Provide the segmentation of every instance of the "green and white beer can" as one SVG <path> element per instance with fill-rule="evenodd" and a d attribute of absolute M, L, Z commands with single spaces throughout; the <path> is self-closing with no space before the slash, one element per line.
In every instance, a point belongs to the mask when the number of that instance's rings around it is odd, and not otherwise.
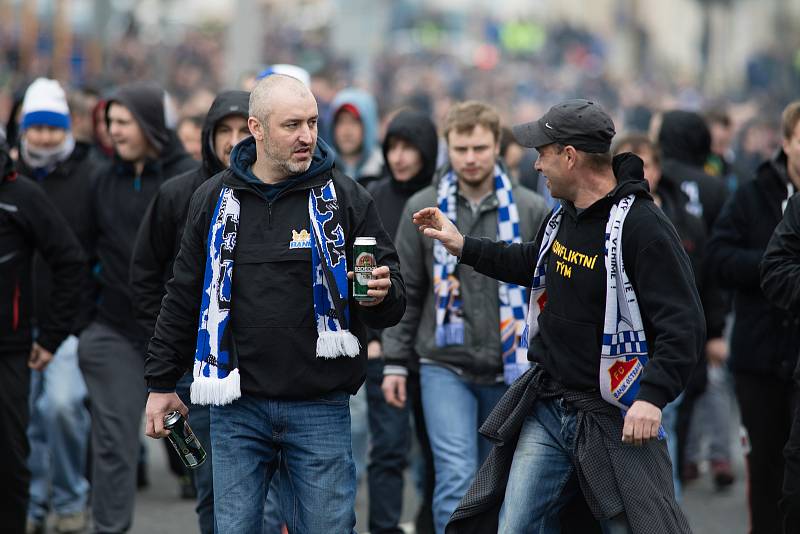
<path fill-rule="evenodd" d="M 376 267 L 376 239 L 373 237 L 356 237 L 353 250 L 354 268 L 353 296 L 355 300 L 369 302 L 375 299 L 368 295 L 368 281 L 373 279 L 372 272 Z"/>
<path fill-rule="evenodd" d="M 188 423 L 181 413 L 176 410 L 167 414 L 164 419 L 164 428 L 170 430 L 168 438 L 177 452 L 182 461 L 187 468 L 194 469 L 203 464 L 206 458 L 206 453 L 200 443 L 197 439 Z"/>

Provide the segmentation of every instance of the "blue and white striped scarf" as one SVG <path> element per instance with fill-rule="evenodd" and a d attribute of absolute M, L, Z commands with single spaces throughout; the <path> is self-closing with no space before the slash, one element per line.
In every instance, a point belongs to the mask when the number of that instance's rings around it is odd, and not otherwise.
<path fill-rule="evenodd" d="M 433 251 L 433 278 L 436 307 L 436 346 L 460 345 L 464 343 L 464 331 L 463 314 L 459 289 L 460 283 L 455 274 L 457 258 L 449 254 L 438 240 L 434 240 Z M 498 286 L 500 307 L 499 312 L 501 351 L 504 370 L 504 381 L 509 385 L 529 368 L 526 341 L 521 337 L 525 326 L 526 313 L 525 302 L 526 292 L 524 287 L 499 281 Z M 507 243 L 521 243 L 518 211 L 512 195 L 511 182 L 499 167 L 495 165 L 494 174 L 495 193 L 498 200 L 498 225 L 497 238 Z M 457 179 L 452 170 L 441 178 L 438 189 L 438 207 L 455 225 L 457 216 Z"/>
<path fill-rule="evenodd" d="M 241 397 L 239 368 L 233 346 L 229 318 L 231 304 L 234 255 L 239 224 L 240 204 L 233 189 L 222 187 L 212 218 L 208 238 L 208 247 L 194 366 L 191 399 L 194 404 L 225 405 Z M 331 180 L 323 186 L 313 188 L 309 194 L 309 215 L 311 231 L 311 252 L 314 308 L 318 335 L 316 356 L 324 358 L 359 355 L 360 346 L 356 337 L 346 329 L 349 324 L 348 288 L 344 233 L 339 218 L 335 188 Z M 330 292 L 331 286 L 336 288 L 335 295 Z"/>
<path fill-rule="evenodd" d="M 628 195 L 615 204 L 611 209 L 605 232 L 605 263 L 607 280 L 605 314 L 599 377 L 599 386 L 603 399 L 626 412 L 638 394 L 642 373 L 648 361 L 648 347 L 636 294 L 625 271 L 621 249 L 623 223 L 635 200 L 635 195 Z M 525 339 L 529 340 L 539 333 L 538 319 L 547 301 L 546 280 L 548 256 L 558 231 L 563 213 L 563 208 L 560 204 L 554 211 L 547 223 L 538 256 L 533 283 Z"/>

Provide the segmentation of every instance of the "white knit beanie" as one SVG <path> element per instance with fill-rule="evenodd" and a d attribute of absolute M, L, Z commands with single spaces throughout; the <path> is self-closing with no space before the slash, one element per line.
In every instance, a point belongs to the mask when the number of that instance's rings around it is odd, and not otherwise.
<path fill-rule="evenodd" d="M 21 131 L 33 126 L 42 125 L 50 126 L 70 130 L 70 115 L 65 92 L 57 80 L 44 78 L 38 78 L 27 88 L 23 102 L 22 109 Z"/>

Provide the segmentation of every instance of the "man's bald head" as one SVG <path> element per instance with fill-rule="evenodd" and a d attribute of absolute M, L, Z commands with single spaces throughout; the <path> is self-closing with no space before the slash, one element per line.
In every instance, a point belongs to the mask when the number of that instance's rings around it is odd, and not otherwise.
<path fill-rule="evenodd" d="M 305 84 L 298 79 L 284 74 L 272 74 L 259 81 L 251 92 L 249 103 L 249 115 L 258 119 L 263 124 L 267 124 L 269 115 L 277 105 L 282 105 L 293 100 L 314 99 L 312 94 Z"/>

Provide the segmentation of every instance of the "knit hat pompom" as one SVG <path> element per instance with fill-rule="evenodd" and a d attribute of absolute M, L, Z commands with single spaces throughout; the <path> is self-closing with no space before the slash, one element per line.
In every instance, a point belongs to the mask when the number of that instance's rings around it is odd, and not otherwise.
<path fill-rule="evenodd" d="M 50 126 L 67 130 L 71 129 L 69 110 L 65 91 L 56 79 L 38 78 L 27 89 L 24 98 L 22 108 L 21 131 L 33 126 Z"/>

